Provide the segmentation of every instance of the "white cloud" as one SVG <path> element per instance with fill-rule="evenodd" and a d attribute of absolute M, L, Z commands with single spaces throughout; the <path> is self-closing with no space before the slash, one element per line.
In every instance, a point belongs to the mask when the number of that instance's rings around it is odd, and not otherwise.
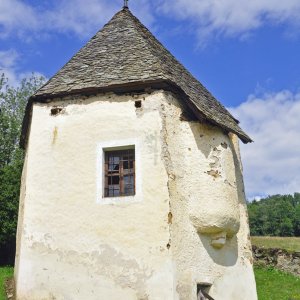
<path fill-rule="evenodd" d="M 252 198 L 259 195 L 262 196 L 276 194 L 278 193 L 283 194 L 299 192 L 300 190 L 300 93 L 293 94 L 292 92 L 286 90 L 276 93 L 267 93 L 259 97 L 254 95 L 250 95 L 247 101 L 235 108 L 230 108 L 230 112 L 241 121 L 241 127 L 254 139 L 254 143 L 241 146 L 242 155 L 243 161 L 246 190 L 248 197 Z"/>
<path fill-rule="evenodd" d="M 16 51 L 14 49 L 10 49 L 5 51 L 0 51 L 0 75 L 4 74 L 5 76 L 8 80 L 10 86 L 17 86 L 23 78 L 25 78 L 29 77 L 33 75 L 39 77 L 41 76 L 46 77 L 41 74 L 42 73 L 36 72 L 20 72 L 18 63 L 20 58 L 20 54 Z"/>
<path fill-rule="evenodd" d="M 300 0 L 287 0 L 283 1 L 279 0 L 219 0 L 159 0 L 160 5 L 158 6 L 157 10 L 170 16 L 175 17 L 181 20 L 190 20 L 202 41 L 204 41 L 213 35 L 238 36 L 244 37 L 250 32 L 262 26 L 267 25 L 285 23 L 298 26 L 300 22 Z"/>
<path fill-rule="evenodd" d="M 211 38 L 219 35 L 244 37 L 259 27 L 275 24 L 287 24 L 298 27 L 300 23 L 300 0 L 281 1 L 277 0 L 209 0 L 156 0 L 152 1 L 140 0 L 138 1 L 129 1 L 130 7 L 137 16 L 148 26 L 152 27 L 156 19 L 160 18 L 162 14 L 174 19 L 184 20 L 191 25 L 204 45 Z M 121 9 L 122 1 L 96 0 L 67 0 L 42 2 L 38 5 L 33 6 L 20 0 L 0 0 L 0 38 L 6 37 L 13 33 L 18 35 L 25 39 L 30 39 L 35 36 L 56 31 L 67 33 L 72 33 L 85 38 L 96 32 L 106 22 L 111 18 L 114 13 Z"/>
<path fill-rule="evenodd" d="M 0 38 L 5 38 L 14 33 L 26 40 L 30 40 L 33 37 L 53 32 L 72 33 L 83 38 L 89 37 L 100 29 L 105 22 L 109 21 L 114 14 L 122 8 L 122 1 L 94 0 L 73 0 L 49 1 L 46 6 L 42 4 L 38 6 L 33 6 L 24 3 L 20 0 L 0 0 Z M 151 25 L 154 20 L 151 10 L 149 1 L 145 0 L 132 3 L 132 9 L 141 18 L 146 25 Z"/>
<path fill-rule="evenodd" d="M 36 13 L 33 8 L 29 6 L 18 0 L 0 0 L 0 37 L 7 37 L 10 33 L 16 29 L 19 34 L 31 29 L 38 27 L 38 22 Z"/>
<path fill-rule="evenodd" d="M 8 78 L 9 82 L 13 85 L 16 85 L 18 82 L 17 76 L 15 70 L 15 68 L 19 55 L 15 50 L 11 49 L 10 50 L 4 51 L 0 51 L 0 75 L 4 73 L 6 78 Z"/>
<path fill-rule="evenodd" d="M 15 50 L 11 49 L 10 50 L 4 51 L 0 51 L 0 66 L 5 67 L 12 67 L 15 63 L 19 55 L 18 54 Z"/>
<path fill-rule="evenodd" d="M 79 35 L 79 36 L 86 37 L 100 29 L 100 23 L 102 26 L 104 22 L 108 21 L 117 10 L 119 6 L 116 6 L 116 2 L 111 1 L 91 0 L 64 0 L 56 2 L 49 11 L 43 12 L 44 18 L 47 22 L 42 22 L 42 27 L 48 30 L 56 29 L 63 32 L 72 32 Z"/>
<path fill-rule="evenodd" d="M 25 39 L 30 39 L 32 35 L 56 31 L 65 32 L 71 32 L 84 37 L 88 36 L 99 29 L 99 24 L 103 25 L 104 22 L 109 20 L 117 8 L 115 3 L 110 1 L 96 0 L 73 0 L 49 1 L 46 8 L 42 3 L 40 6 L 33 6 L 26 4 L 19 0 L 0 0 L 0 37 L 5 38 L 11 33 L 15 33 Z"/>

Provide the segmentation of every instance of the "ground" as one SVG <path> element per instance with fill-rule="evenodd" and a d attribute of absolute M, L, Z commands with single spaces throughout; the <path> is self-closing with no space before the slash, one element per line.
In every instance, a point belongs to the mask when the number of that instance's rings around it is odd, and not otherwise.
<path fill-rule="evenodd" d="M 11 267 L 0 267 L 0 300 L 6 300 L 4 286 L 5 281 L 13 276 L 13 268 Z"/>
<path fill-rule="evenodd" d="M 255 267 L 255 275 L 257 286 L 258 300 L 300 300 L 300 279 L 294 276 L 274 269 L 268 268 Z"/>

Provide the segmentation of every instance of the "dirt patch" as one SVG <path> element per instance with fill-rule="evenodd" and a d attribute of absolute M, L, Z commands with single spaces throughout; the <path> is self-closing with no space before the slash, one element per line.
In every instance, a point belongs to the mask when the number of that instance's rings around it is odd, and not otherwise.
<path fill-rule="evenodd" d="M 15 300 L 15 286 L 14 279 L 12 278 L 8 278 L 10 279 L 6 279 L 4 283 L 5 291 L 6 295 L 6 299 L 9 300 Z"/>

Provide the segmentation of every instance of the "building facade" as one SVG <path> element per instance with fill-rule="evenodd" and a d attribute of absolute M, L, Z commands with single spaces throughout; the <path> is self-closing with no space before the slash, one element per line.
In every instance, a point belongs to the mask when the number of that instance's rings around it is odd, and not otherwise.
<path fill-rule="evenodd" d="M 246 143 L 252 141 L 240 128 L 237 121 L 155 38 L 125 7 L 44 86 L 29 99 L 20 143 L 26 150 L 21 189 L 15 273 L 17 299 L 110 299 L 183 299 L 257 300 L 252 264 L 252 258 L 238 139 Z"/>

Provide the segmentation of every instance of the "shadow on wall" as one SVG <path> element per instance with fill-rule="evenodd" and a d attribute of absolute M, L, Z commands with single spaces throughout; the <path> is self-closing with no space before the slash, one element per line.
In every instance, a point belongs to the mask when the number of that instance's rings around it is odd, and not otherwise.
<path fill-rule="evenodd" d="M 199 237 L 206 251 L 214 262 L 215 263 L 222 266 L 226 267 L 233 266 L 236 264 L 238 257 L 238 250 L 237 237 L 235 236 L 229 239 L 227 239 L 226 245 L 221 249 L 216 249 L 211 246 L 211 237 L 208 235 L 203 234 L 199 234 Z"/>
<path fill-rule="evenodd" d="M 246 205 L 244 202 L 244 191 L 242 175 L 239 159 L 232 141 L 230 137 L 224 136 L 224 141 L 222 138 L 213 136 L 214 130 L 211 130 L 212 127 L 201 123 L 201 127 L 196 123 L 191 123 L 190 127 L 197 145 L 198 150 L 209 160 L 211 158 L 212 162 L 209 164 L 211 169 L 215 171 L 215 179 L 218 183 L 218 188 L 222 185 L 227 186 L 228 182 L 227 178 L 222 178 L 221 169 L 221 151 L 225 151 L 229 148 L 233 156 L 233 165 L 236 182 L 236 186 L 234 189 L 237 189 L 236 200 L 232 199 L 232 201 L 237 203 L 229 203 L 224 200 L 227 198 L 221 199 L 218 197 L 214 200 L 219 200 L 224 203 L 220 206 L 212 207 L 209 211 L 207 223 L 207 228 L 198 227 L 197 229 L 199 237 L 207 253 L 216 264 L 227 267 L 235 265 L 238 259 L 238 246 L 237 233 L 239 229 L 239 209 L 238 205 L 241 204 Z M 225 243 L 218 248 L 212 246 L 212 239 L 214 234 L 224 234 Z M 215 223 L 210 220 L 212 216 L 216 217 Z M 226 211 L 224 205 L 227 206 L 229 213 L 224 212 Z M 233 181 L 229 189 L 233 189 Z M 220 188 L 220 192 L 226 191 L 226 187 L 225 190 Z M 214 174 L 208 174 L 214 177 Z M 230 199 L 230 194 L 228 196 Z"/>
<path fill-rule="evenodd" d="M 235 169 L 236 182 L 238 194 L 238 198 L 239 204 L 243 205 L 246 211 L 247 211 L 247 205 L 245 199 L 246 199 L 245 194 L 243 177 L 242 170 L 242 166 L 241 159 L 234 150 L 235 148 L 233 142 L 234 137 L 230 138 L 229 137 L 230 142 L 230 146 L 233 151 L 232 152 L 234 161 Z"/>
<path fill-rule="evenodd" d="M 203 125 L 204 127 L 207 125 L 203 124 L 202 123 L 200 128 L 199 124 L 199 120 L 198 122 L 190 122 L 190 129 L 194 136 L 194 140 L 196 141 L 197 147 L 205 156 L 207 158 L 208 158 L 211 152 L 212 146 L 211 144 L 205 142 L 204 144 L 203 139 L 207 138 L 206 136 L 205 138 L 204 132 L 202 132 L 201 128 Z M 212 138 L 212 142 L 213 141 L 216 139 Z M 217 146 L 216 144 L 215 146 Z M 207 127 L 208 129 L 208 126 Z"/>

